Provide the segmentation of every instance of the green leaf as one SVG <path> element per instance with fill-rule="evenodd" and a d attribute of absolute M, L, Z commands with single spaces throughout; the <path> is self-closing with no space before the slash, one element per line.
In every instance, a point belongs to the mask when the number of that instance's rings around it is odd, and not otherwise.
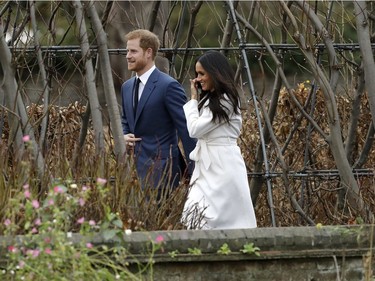
<path fill-rule="evenodd" d="M 24 228 L 26 229 L 24 230 L 28 230 L 29 229 L 31 224 L 30 223 L 28 220 L 25 224 Z"/>
<path fill-rule="evenodd" d="M 196 255 L 201 255 L 202 253 L 200 249 L 198 248 L 188 248 L 188 252 L 191 254 Z"/>
<path fill-rule="evenodd" d="M 107 229 L 102 232 L 102 236 L 104 239 L 105 240 L 109 240 L 115 237 L 118 231 L 118 230 L 111 229 Z"/>
<path fill-rule="evenodd" d="M 171 258 L 175 258 L 179 253 L 179 251 L 178 250 L 174 250 L 174 251 L 168 253 Z"/>
<path fill-rule="evenodd" d="M 103 231 L 109 228 L 109 222 L 106 221 L 101 224 L 101 228 Z"/>
<path fill-rule="evenodd" d="M 243 249 L 239 250 L 243 253 L 246 254 L 254 254 L 258 256 L 260 256 L 260 252 L 259 254 L 260 248 L 256 247 L 254 247 L 254 243 L 249 243 L 244 245 Z"/>
<path fill-rule="evenodd" d="M 219 254 L 227 255 L 232 252 L 231 251 L 231 250 L 227 243 L 224 243 L 217 252 Z"/>
<path fill-rule="evenodd" d="M 123 224 L 121 220 L 117 219 L 113 221 L 113 224 L 118 227 L 121 228 L 123 227 Z"/>

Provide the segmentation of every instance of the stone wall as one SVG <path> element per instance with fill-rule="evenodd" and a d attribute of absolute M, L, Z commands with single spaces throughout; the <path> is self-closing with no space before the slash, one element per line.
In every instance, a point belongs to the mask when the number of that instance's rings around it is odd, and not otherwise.
<path fill-rule="evenodd" d="M 375 281 L 374 225 L 358 226 L 295 227 L 262 228 L 242 230 L 178 231 L 135 232 L 124 236 L 124 241 L 104 241 L 99 235 L 92 238 L 92 243 L 98 245 L 106 244 L 110 246 L 120 243 L 131 252 L 133 257 L 128 259 L 129 264 L 150 260 L 150 245 L 160 242 L 161 248 L 155 252 L 153 258 L 155 262 L 151 269 L 145 275 L 145 280 L 168 281 L 217 281 L 238 280 L 261 281 L 351 281 Z M 251 244 L 259 249 L 259 255 L 252 253 L 244 253 L 244 249 Z M 8 238 L 0 237 L 0 253 L 4 253 Z M 73 236 L 73 242 L 78 242 L 82 237 L 78 234 Z"/>
<path fill-rule="evenodd" d="M 154 257 L 155 261 L 152 280 L 163 281 L 203 281 L 218 280 L 281 281 L 358 281 L 371 281 L 375 279 L 365 280 L 365 271 L 375 270 L 374 231 L 374 226 L 329 226 L 325 227 L 293 227 L 263 228 L 243 230 L 180 231 L 146 232 L 133 233 L 126 238 L 128 247 L 132 253 L 140 253 L 136 258 L 141 259 L 147 243 L 163 236 L 163 252 L 156 253 Z M 260 248 L 259 255 L 242 253 L 244 246 L 254 242 L 254 246 Z M 216 253 L 226 243 L 231 252 L 223 255 Z M 200 249 L 202 253 L 198 255 L 189 249 Z M 369 261 L 369 256 L 374 258 Z"/>

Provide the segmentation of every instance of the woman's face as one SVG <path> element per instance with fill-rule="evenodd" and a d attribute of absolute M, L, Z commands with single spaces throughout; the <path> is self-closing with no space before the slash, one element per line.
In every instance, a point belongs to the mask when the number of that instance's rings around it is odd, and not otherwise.
<path fill-rule="evenodd" d="M 207 91 L 211 92 L 214 91 L 214 85 L 212 79 L 202 66 L 200 62 L 197 62 L 195 68 L 196 74 L 197 72 L 197 76 L 196 78 L 197 80 L 201 85 L 203 91 Z"/>

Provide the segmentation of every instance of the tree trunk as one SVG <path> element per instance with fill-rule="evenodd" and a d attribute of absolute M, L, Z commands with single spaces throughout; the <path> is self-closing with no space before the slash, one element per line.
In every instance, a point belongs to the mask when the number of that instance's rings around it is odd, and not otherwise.
<path fill-rule="evenodd" d="M 46 72 L 43 60 L 42 52 L 40 48 L 40 37 L 38 28 L 35 15 L 35 1 L 29 0 L 31 25 L 33 29 L 34 35 L 34 43 L 36 50 L 37 59 L 40 73 L 42 81 L 43 93 L 43 114 L 40 131 L 39 138 L 39 146 L 42 150 L 45 146 L 45 141 L 47 133 L 48 124 L 49 116 L 49 102 L 50 90 Z"/>
<path fill-rule="evenodd" d="M 374 80 L 375 67 L 374 56 L 371 44 L 369 28 L 370 21 L 369 23 L 368 13 L 366 5 L 366 1 L 354 1 L 356 23 L 358 39 L 362 56 L 364 75 L 370 108 L 371 113 L 372 117 L 372 123 L 375 124 L 375 78 Z"/>
<path fill-rule="evenodd" d="M 113 129 L 114 145 L 114 150 L 115 154 L 118 159 L 122 159 L 126 155 L 125 143 L 122 129 L 120 112 L 118 103 L 116 97 L 114 86 L 110 61 L 108 53 L 107 40 L 107 36 L 104 30 L 92 0 L 88 5 L 88 13 L 94 29 L 99 47 L 98 52 L 101 74 L 106 102 L 108 106 L 108 110 L 112 131 Z"/>
<path fill-rule="evenodd" d="M 83 16 L 83 8 L 81 4 L 80 0 L 74 0 L 74 4 L 76 15 L 76 20 L 79 31 L 82 53 L 82 58 L 84 62 L 85 68 L 85 81 L 88 94 L 89 102 L 93 125 L 94 133 L 94 139 L 96 150 L 97 155 L 101 155 L 104 151 L 105 147 L 104 142 L 104 137 L 102 117 L 101 109 L 96 88 L 95 81 L 95 74 L 91 57 L 90 46 L 87 34 L 87 30 L 84 17 Z"/>
<path fill-rule="evenodd" d="M 14 149 L 15 155 L 22 156 L 24 150 L 23 135 L 29 135 L 32 146 L 32 150 L 40 179 L 43 179 L 45 171 L 44 160 L 37 143 L 35 140 L 34 132 L 29 120 L 23 100 L 21 99 L 17 89 L 17 85 L 11 59 L 11 54 L 5 40 L 2 22 L 0 20 L 0 63 L 3 74 L 3 88 L 5 95 L 5 100 L 8 107 L 8 116 L 10 131 L 8 143 L 12 146 L 12 143 L 15 143 Z"/>

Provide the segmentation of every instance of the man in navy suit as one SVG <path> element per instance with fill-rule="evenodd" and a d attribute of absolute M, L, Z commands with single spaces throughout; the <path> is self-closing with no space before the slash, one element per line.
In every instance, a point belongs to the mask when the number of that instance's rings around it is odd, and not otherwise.
<path fill-rule="evenodd" d="M 155 58 L 160 45 L 158 37 L 153 33 L 147 30 L 139 29 L 126 34 L 127 48 L 127 57 L 128 69 L 135 72 L 136 76 L 129 79 L 121 86 L 122 106 L 122 123 L 124 136 L 127 147 L 127 151 L 133 153 L 136 164 L 137 174 L 143 186 L 152 186 L 160 190 L 167 186 L 176 187 L 179 183 L 183 176 L 191 175 L 193 168 L 189 156 L 190 152 L 195 148 L 196 140 L 189 137 L 183 107 L 187 100 L 186 94 L 180 83 L 165 73 L 161 72 L 155 65 Z M 186 158 L 183 157 L 178 145 L 180 138 Z M 139 85 L 135 84 L 138 78 Z"/>

